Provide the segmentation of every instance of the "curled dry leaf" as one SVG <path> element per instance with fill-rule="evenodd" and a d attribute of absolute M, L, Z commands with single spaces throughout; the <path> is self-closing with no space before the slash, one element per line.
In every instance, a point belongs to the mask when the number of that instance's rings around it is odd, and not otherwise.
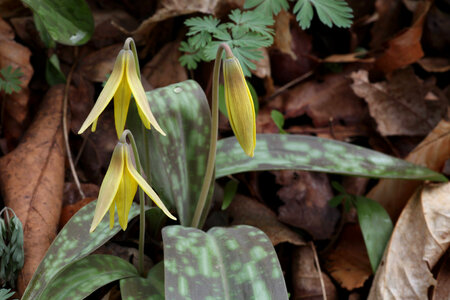
<path fill-rule="evenodd" d="M 275 18 L 275 27 L 274 42 L 274 46 L 282 53 L 287 54 L 294 60 L 298 59 L 296 55 L 293 51 L 291 47 L 292 43 L 292 36 L 290 30 L 290 22 L 292 14 L 282 9 Z"/>
<path fill-rule="evenodd" d="M 252 62 L 256 64 L 256 68 L 255 70 L 251 70 L 252 74 L 260 78 L 266 78 L 271 76 L 271 72 L 270 61 L 267 49 L 265 48 L 260 48 L 257 50 L 261 51 L 263 57 L 259 60 L 252 60 Z"/>
<path fill-rule="evenodd" d="M 450 59 L 446 58 L 432 57 L 426 57 L 419 60 L 418 63 L 422 68 L 428 72 L 439 72 L 437 73 L 450 71 Z"/>
<path fill-rule="evenodd" d="M 441 171 L 445 163 L 450 157 L 450 122 L 442 120 L 433 130 L 405 159 L 409 162 L 428 167 L 430 169 L 439 172 Z M 402 180 L 382 179 L 366 196 L 380 203 L 387 211 L 391 217 L 394 223 L 407 201 L 421 183 L 420 181 L 410 181 Z"/>
<path fill-rule="evenodd" d="M 154 56 L 150 62 L 145 65 L 142 69 L 142 73 L 152 87 L 155 88 L 163 87 L 171 84 L 184 81 L 188 79 L 187 73 L 185 68 L 181 66 L 178 60 L 180 53 L 178 50 L 179 46 L 179 42 L 170 42 L 163 47 L 158 53 L 158 54 Z"/>
<path fill-rule="evenodd" d="M 399 218 L 395 227 L 381 263 L 373 282 L 368 299 L 372 300 L 379 299 L 427 299 L 429 286 L 437 284 L 431 270 L 450 245 L 450 182 L 441 184 L 430 184 L 426 185 L 412 196 Z"/>
<path fill-rule="evenodd" d="M 411 64 L 423 57 L 424 53 L 421 44 L 421 40 L 423 29 L 423 25 L 429 9 L 431 5 L 431 1 L 421 1 L 417 7 L 414 16 L 413 25 L 400 33 L 388 42 L 388 47 L 382 56 L 377 59 L 376 64 L 377 67 L 384 72 L 388 73 Z"/>
<path fill-rule="evenodd" d="M 121 44 L 115 44 L 101 49 L 91 53 L 82 59 L 79 67 L 83 76 L 91 81 L 96 82 L 102 82 L 107 79 L 106 75 L 111 73 L 113 69 L 114 64 L 119 53 L 123 46 L 122 42 Z"/>
<path fill-rule="evenodd" d="M 252 199 L 238 194 L 235 197 L 231 204 L 226 211 L 228 212 L 233 219 L 232 225 L 240 225 L 242 224 L 254 226 L 265 232 L 274 246 L 284 242 L 288 242 L 295 245 L 305 245 L 305 242 L 299 235 L 277 220 L 276 214 L 270 209 L 263 204 Z"/>
<path fill-rule="evenodd" d="M 21 295 L 55 236 L 57 231 L 62 201 L 64 178 L 64 165 L 65 155 L 61 123 L 62 117 L 63 86 L 55 86 L 49 90 L 44 99 L 34 121 L 16 149 L 0 159 L 0 184 L 6 205 L 12 208 L 23 224 L 24 236 L 25 264 L 19 276 L 18 288 Z"/>
<path fill-rule="evenodd" d="M 313 236 L 317 240 L 330 238 L 335 229 L 339 216 L 337 208 L 329 206 L 328 202 L 333 196 L 327 175 L 322 173 L 318 173 L 297 171 L 278 171 L 273 173 L 275 173 L 276 179 L 276 183 L 282 185 L 282 187 L 277 194 L 285 204 L 279 208 L 279 220 L 292 226 L 304 229 Z"/>
<path fill-rule="evenodd" d="M 0 19 L 0 40 L 10 40 L 14 39 L 14 32 L 7 22 L 5 22 L 1 17 Z"/>
<path fill-rule="evenodd" d="M 407 135 L 411 136 L 420 135 L 426 135 L 447 113 L 447 100 L 444 94 L 439 90 L 431 85 L 423 82 L 416 77 L 412 68 L 395 71 L 387 81 L 375 83 L 369 82 L 368 72 L 364 70 L 352 73 L 351 77 L 354 83 L 351 86 L 355 94 L 365 99 L 369 107 L 370 115 L 376 120 L 378 127 L 378 131 L 383 135 Z M 431 101 L 426 99 L 430 92 L 434 94 L 436 99 Z"/>
<path fill-rule="evenodd" d="M 323 294 L 323 290 L 320 281 L 318 270 L 316 266 L 313 251 L 310 246 L 303 246 L 297 248 L 294 252 L 293 257 L 292 274 L 293 293 L 294 295 L 292 299 L 297 300 L 317 300 L 324 299 Z M 336 289 L 329 277 L 323 271 L 321 275 L 324 282 L 326 297 L 326 299 L 331 300 L 338 299 Z"/>

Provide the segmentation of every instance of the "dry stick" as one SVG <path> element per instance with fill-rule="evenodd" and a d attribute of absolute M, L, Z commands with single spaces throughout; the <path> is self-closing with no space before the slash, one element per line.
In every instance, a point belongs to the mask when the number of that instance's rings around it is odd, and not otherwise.
<path fill-rule="evenodd" d="M 62 118 L 63 128 L 64 141 L 67 155 L 72 175 L 74 179 L 75 183 L 82 198 L 85 198 L 85 194 L 82 190 L 81 185 L 76 172 L 70 148 L 67 127 L 67 117 L 68 95 L 71 81 L 72 77 L 77 61 L 78 52 L 78 48 L 75 48 L 75 61 L 72 66 L 69 73 L 67 78 L 66 83 L 64 90 L 63 103 L 63 114 Z"/>
<path fill-rule="evenodd" d="M 314 244 L 311 242 L 309 242 L 311 248 L 313 252 L 315 263 L 316 263 L 320 281 L 324 300 L 327 300 L 327 298 L 324 281 L 323 278 L 319 261 L 318 257 Z"/>
<path fill-rule="evenodd" d="M 295 85 L 301 82 L 312 75 L 314 71 L 310 71 L 295 79 L 289 82 L 278 89 L 271 95 L 264 100 L 270 100 L 282 93 L 286 90 Z"/>

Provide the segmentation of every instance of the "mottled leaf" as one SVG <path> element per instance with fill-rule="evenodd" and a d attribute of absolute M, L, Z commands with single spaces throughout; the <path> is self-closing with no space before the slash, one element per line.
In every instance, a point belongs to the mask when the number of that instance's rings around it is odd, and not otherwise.
<path fill-rule="evenodd" d="M 147 97 L 152 111 L 167 136 L 163 136 L 154 130 L 147 130 L 143 133 L 141 122 L 137 114 L 135 107 L 131 107 L 128 119 L 128 125 L 136 138 L 145 170 L 149 165 L 150 183 L 155 190 L 168 207 L 176 207 L 179 219 L 182 225 L 190 225 L 198 199 L 204 176 L 209 148 L 210 128 L 211 120 L 209 106 L 205 94 L 199 85 L 194 81 L 186 81 L 148 92 Z M 148 146 L 143 142 L 147 138 Z M 145 161 L 149 157 L 149 164 Z"/>
<path fill-rule="evenodd" d="M 21 0 L 25 5 L 29 6 L 38 17 L 42 23 L 46 30 L 46 34 L 50 35 L 52 39 L 62 44 L 69 45 L 80 45 L 86 43 L 92 35 L 94 30 L 94 22 L 92 14 L 88 5 L 85 0 L 67 0 L 63 1 L 51 0 Z"/>
<path fill-rule="evenodd" d="M 121 296 L 123 300 L 164 300 L 164 266 L 163 262 L 160 262 L 151 269 L 150 270 L 146 278 L 138 277 L 127 278 L 120 281 Z"/>
<path fill-rule="evenodd" d="M 342 142 L 310 136 L 298 135 L 257 134 L 256 141 L 255 156 L 251 158 L 245 155 L 235 137 L 226 138 L 218 142 L 216 162 L 216 178 L 224 177 L 231 174 L 250 171 L 294 169 L 378 178 L 391 178 L 440 181 L 448 181 L 443 175 L 420 166 L 365 148 Z"/>
<path fill-rule="evenodd" d="M 45 256 L 38 267 L 24 293 L 22 300 L 31 299 L 38 299 L 44 290 L 55 278 L 62 270 L 70 264 L 88 255 L 98 248 L 112 237 L 120 230 L 117 215 L 115 217 L 115 225 L 112 230 L 109 227 L 109 220 L 106 219 L 102 221 L 94 232 L 90 234 L 89 230 L 94 214 L 96 202 L 94 201 L 79 210 L 62 229 L 49 248 Z M 133 205 L 130 211 L 129 220 L 138 215 L 139 211 L 138 205 Z"/>
<path fill-rule="evenodd" d="M 39 299 L 57 299 L 62 300 L 83 299 L 99 288 L 111 282 L 129 277 L 138 276 L 137 272 L 134 266 L 128 262 L 116 256 L 108 255 L 90 255 L 79 260 L 69 265 L 53 280 L 46 287 Z"/>
<path fill-rule="evenodd" d="M 386 211 L 378 202 L 361 196 L 357 196 L 355 204 L 361 229 L 364 239 L 373 272 L 375 273 L 383 256 L 384 250 L 389 240 L 393 227 L 392 221 Z"/>
<path fill-rule="evenodd" d="M 198 300 L 205 299 L 211 300 L 216 299 L 232 299 L 237 300 L 242 299 L 249 300 L 254 299 L 263 300 L 268 299 L 279 300 L 288 299 L 284 278 L 274 249 L 268 237 L 259 229 L 246 225 L 229 228 L 222 228 L 216 227 L 211 229 L 206 233 L 198 229 L 179 226 L 171 226 L 163 228 L 163 234 L 165 263 L 165 294 L 167 299 L 176 300 L 194 299 Z"/>

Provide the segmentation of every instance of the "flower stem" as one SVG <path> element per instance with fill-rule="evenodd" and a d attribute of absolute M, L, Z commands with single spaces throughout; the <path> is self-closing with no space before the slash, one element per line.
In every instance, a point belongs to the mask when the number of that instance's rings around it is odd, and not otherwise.
<path fill-rule="evenodd" d="M 140 186 L 139 188 L 140 212 L 140 227 L 139 238 L 138 261 L 138 271 L 141 276 L 145 278 L 144 261 L 144 255 L 145 233 L 145 197 L 144 192 Z M 138 151 L 135 140 L 130 130 L 126 129 L 123 133 L 121 139 L 122 142 L 126 142 L 126 137 L 128 137 L 130 141 L 134 156 L 136 164 L 136 169 L 138 173 L 142 175 L 142 166 L 140 160 Z"/>
<path fill-rule="evenodd" d="M 213 73 L 213 82 L 212 93 L 211 112 L 212 116 L 211 121 L 211 126 L 210 145 L 205 175 L 197 205 L 191 225 L 191 227 L 199 228 L 201 226 L 202 216 L 204 212 L 210 187 L 214 176 L 216 154 L 218 131 L 218 120 L 219 116 L 218 111 L 219 81 L 221 60 L 224 49 L 227 57 L 233 55 L 230 48 L 226 43 L 222 43 L 218 48 Z"/>

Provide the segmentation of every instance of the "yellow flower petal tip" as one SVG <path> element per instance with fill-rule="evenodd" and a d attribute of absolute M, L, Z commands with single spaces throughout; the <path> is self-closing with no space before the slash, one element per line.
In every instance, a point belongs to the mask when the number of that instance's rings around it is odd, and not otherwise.
<path fill-rule="evenodd" d="M 112 156 L 110 164 L 100 188 L 99 194 L 93 220 L 90 229 L 91 234 L 95 230 L 108 211 L 110 212 L 110 227 L 114 227 L 114 215 L 116 207 L 120 226 L 125 231 L 128 223 L 128 216 L 139 184 L 144 191 L 163 211 L 169 218 L 177 220 L 168 210 L 156 193 L 139 173 L 136 169 L 132 160 L 131 147 L 127 144 L 119 142 L 115 148 Z"/>
<path fill-rule="evenodd" d="M 225 99 L 228 115 L 232 129 L 243 150 L 248 156 L 253 157 L 256 143 L 256 130 L 255 111 L 252 97 L 247 85 L 240 63 L 236 57 L 229 58 L 226 58 L 223 62 L 224 88 L 225 92 Z"/>
<path fill-rule="evenodd" d="M 114 113 L 116 130 L 119 137 L 121 135 L 125 126 L 131 95 L 133 95 L 139 110 L 139 116 L 148 129 L 151 125 L 164 136 L 165 134 L 160 127 L 152 113 L 140 79 L 136 65 L 137 63 L 132 50 L 125 46 L 118 55 L 114 66 L 112 72 L 98 98 L 94 106 L 79 130 L 77 134 L 81 134 L 93 123 L 93 131 L 95 131 L 96 124 L 94 123 L 110 102 L 114 97 Z"/>

